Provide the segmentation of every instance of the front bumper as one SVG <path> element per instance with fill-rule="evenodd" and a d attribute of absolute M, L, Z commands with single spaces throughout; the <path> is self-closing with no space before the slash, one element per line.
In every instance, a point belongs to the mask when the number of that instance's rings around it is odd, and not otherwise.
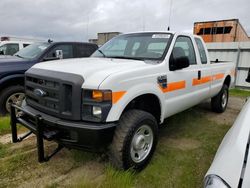
<path fill-rule="evenodd" d="M 12 115 L 12 120 L 15 123 L 19 123 L 26 127 L 33 133 L 37 135 L 42 134 L 43 139 L 49 140 L 53 140 L 65 147 L 69 148 L 73 148 L 85 150 L 90 151 L 101 151 L 110 144 L 113 138 L 114 131 L 117 124 L 116 122 L 110 123 L 96 123 L 77 121 L 70 121 L 64 120 L 42 113 L 27 105 L 23 105 L 22 107 L 13 106 L 12 113 L 15 113 L 15 109 L 19 110 L 20 116 Z"/>

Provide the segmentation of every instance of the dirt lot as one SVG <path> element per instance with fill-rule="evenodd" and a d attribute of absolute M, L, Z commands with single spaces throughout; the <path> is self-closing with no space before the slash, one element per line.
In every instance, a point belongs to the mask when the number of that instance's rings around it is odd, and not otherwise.
<path fill-rule="evenodd" d="M 148 167 L 140 173 L 137 174 L 131 171 L 123 172 L 115 170 L 111 167 L 105 154 L 96 154 L 64 149 L 49 162 L 40 164 L 37 161 L 35 140 L 33 136 L 21 143 L 15 144 L 10 144 L 10 135 L 5 133 L 0 136 L 0 187 L 202 187 L 203 178 L 208 168 L 211 163 L 218 146 L 226 132 L 230 128 L 245 102 L 245 97 L 231 97 L 227 111 L 222 114 L 217 114 L 210 111 L 210 104 L 207 102 L 167 119 L 165 125 L 160 130 L 160 139 L 154 156 Z M 51 151 L 56 145 L 48 141 L 46 150 Z"/>

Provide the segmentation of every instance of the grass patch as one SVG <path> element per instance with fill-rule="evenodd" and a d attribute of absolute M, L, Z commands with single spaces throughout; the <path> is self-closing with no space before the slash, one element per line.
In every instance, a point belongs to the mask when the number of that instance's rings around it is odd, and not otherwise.
<path fill-rule="evenodd" d="M 0 135 L 2 135 L 10 132 L 10 118 L 8 117 L 0 117 Z"/>
<path fill-rule="evenodd" d="M 231 125 L 219 124 L 213 121 L 209 120 L 199 108 L 200 107 L 196 107 L 171 117 L 167 119 L 166 123 L 159 130 L 159 141 L 154 155 L 150 163 L 144 170 L 139 173 L 131 171 L 119 171 L 110 166 L 107 161 L 100 160 L 100 155 L 91 153 L 74 150 L 64 150 L 56 155 L 50 162 L 42 164 L 37 163 L 36 159 L 36 151 L 29 154 L 20 154 L 26 149 L 32 149 L 30 147 L 15 150 L 16 154 L 12 153 L 13 157 L 6 159 L 2 158 L 12 151 L 6 146 L 0 145 L 0 175 L 0 182 L 4 182 L 3 185 L 7 187 L 14 187 L 19 185 L 24 182 L 30 182 L 33 178 L 35 182 L 40 179 L 45 179 L 42 183 L 43 187 L 84 187 L 89 188 L 93 187 L 104 188 L 106 187 L 111 188 L 122 187 L 120 188 L 137 187 L 145 188 L 158 187 L 179 187 L 183 188 L 196 187 L 203 187 L 203 178 L 211 163 L 219 145 Z M 10 178 L 16 175 L 19 176 L 14 180 Z"/>
<path fill-rule="evenodd" d="M 250 97 L 250 90 L 235 89 L 230 89 L 229 94 L 230 92 L 230 96 L 241 97 Z"/>
<path fill-rule="evenodd" d="M 108 165 L 106 168 L 105 172 L 105 176 L 104 183 L 103 181 L 102 187 L 115 188 L 119 187 L 120 188 L 127 188 L 134 187 L 134 184 L 136 176 L 135 176 L 134 172 L 128 171 L 118 171 L 113 168 L 112 167 Z"/>
<path fill-rule="evenodd" d="M 4 157 L 6 155 L 7 151 L 7 146 L 4 145 L 0 143 L 0 159 Z"/>

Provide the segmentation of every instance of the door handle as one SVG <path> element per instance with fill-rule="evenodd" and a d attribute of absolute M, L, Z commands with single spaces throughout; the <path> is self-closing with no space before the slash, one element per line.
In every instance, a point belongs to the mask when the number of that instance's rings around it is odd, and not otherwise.
<path fill-rule="evenodd" d="M 198 74 L 198 80 L 202 79 L 201 78 L 201 71 L 199 69 Z"/>

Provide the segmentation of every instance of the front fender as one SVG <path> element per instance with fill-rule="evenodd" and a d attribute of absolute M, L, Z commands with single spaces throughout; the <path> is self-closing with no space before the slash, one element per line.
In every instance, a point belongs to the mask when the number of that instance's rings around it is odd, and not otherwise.
<path fill-rule="evenodd" d="M 163 122 L 164 118 L 165 109 L 163 104 L 164 98 L 164 94 L 163 96 L 162 92 L 159 87 L 156 87 L 159 85 L 153 84 L 148 84 L 147 83 L 143 84 L 137 85 L 127 90 L 126 92 L 118 102 L 114 104 L 113 105 L 106 120 L 107 122 L 118 121 L 124 110 L 129 103 L 135 98 L 145 94 L 152 94 L 156 96 L 159 100 L 161 111 L 161 122 Z"/>
<path fill-rule="evenodd" d="M 7 82 L 14 79 L 24 79 L 24 74 L 13 74 L 15 75 L 10 75 L 3 77 L 5 78 L 0 79 L 0 88 L 2 88 L 6 82 Z"/>

